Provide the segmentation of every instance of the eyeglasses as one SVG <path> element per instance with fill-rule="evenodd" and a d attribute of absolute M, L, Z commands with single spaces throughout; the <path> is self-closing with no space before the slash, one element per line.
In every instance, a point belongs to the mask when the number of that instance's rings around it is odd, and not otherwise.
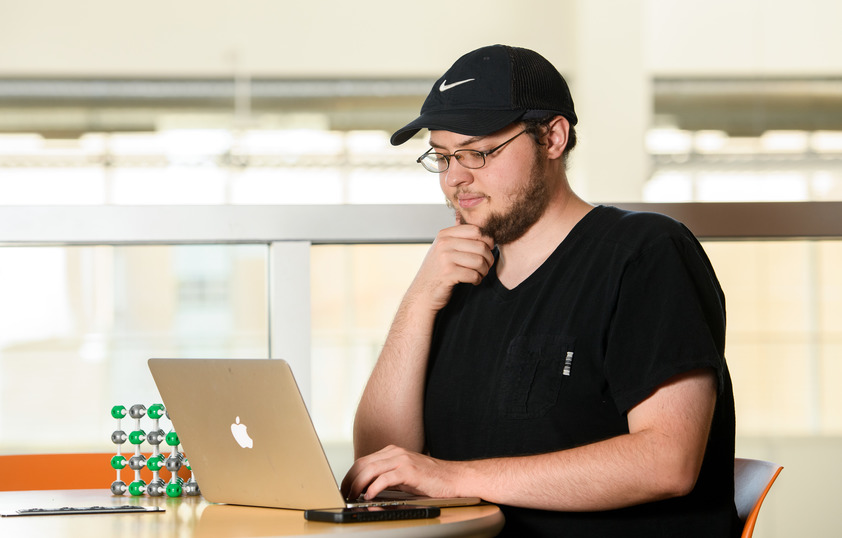
<path fill-rule="evenodd" d="M 452 154 L 447 154 L 436 152 L 432 148 L 419 157 L 416 162 L 420 163 L 426 170 L 435 173 L 441 173 L 447 171 L 449 167 L 451 157 L 454 157 L 459 164 L 464 167 L 470 169 L 478 169 L 483 167 L 486 163 L 486 157 L 497 151 L 526 131 L 522 130 L 514 136 L 492 149 L 487 151 L 482 151 L 470 149 L 455 150 Z"/>

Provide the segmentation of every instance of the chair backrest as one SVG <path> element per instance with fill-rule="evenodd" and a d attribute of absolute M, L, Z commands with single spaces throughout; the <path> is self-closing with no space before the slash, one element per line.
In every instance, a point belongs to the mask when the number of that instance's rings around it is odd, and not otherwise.
<path fill-rule="evenodd" d="M 744 523 L 742 538 L 751 538 L 761 506 L 767 494 L 783 467 L 777 464 L 768 461 L 740 458 L 735 458 L 735 503 L 739 517 Z"/>
<path fill-rule="evenodd" d="M 4 455 L 0 456 L 0 491 L 52 490 L 65 489 L 109 489 L 113 481 L 117 479 L 116 472 L 110 462 L 115 453 L 70 453 L 58 454 Z M 134 472 L 126 465 L 121 471 L 121 479 L 127 484 L 134 480 Z M 151 480 L 152 472 L 145 468 L 141 472 L 141 478 L 147 483 Z M 183 466 L 178 475 L 185 479 L 189 478 L 189 472 Z M 167 471 L 164 478 L 170 477 Z M 123 454 L 127 458 L 132 454 Z"/>

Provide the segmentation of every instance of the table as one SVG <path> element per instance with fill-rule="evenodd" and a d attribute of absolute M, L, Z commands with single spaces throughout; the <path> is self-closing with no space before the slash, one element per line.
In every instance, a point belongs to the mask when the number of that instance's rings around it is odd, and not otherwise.
<path fill-rule="evenodd" d="M 99 536 L 114 538 L 164 538 L 187 537 L 210 538 L 257 537 L 349 534 L 365 536 L 406 538 L 436 536 L 495 536 L 502 528 L 505 519 L 498 507 L 486 504 L 468 507 L 443 508 L 440 518 L 386 522 L 339 524 L 306 521 L 301 511 L 213 504 L 200 497 L 184 497 L 178 498 L 139 496 L 113 496 L 108 489 L 91 490 L 0 491 L 0 513 L 10 513 L 23 508 L 56 508 L 66 506 L 95 506 L 134 505 L 163 507 L 166 512 L 14 517 L 0 518 L 0 536 L 69 538 Z"/>

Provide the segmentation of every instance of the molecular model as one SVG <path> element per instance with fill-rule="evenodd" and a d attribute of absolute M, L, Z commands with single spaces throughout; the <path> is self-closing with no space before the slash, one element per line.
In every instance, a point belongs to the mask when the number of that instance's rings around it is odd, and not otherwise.
<path fill-rule="evenodd" d="M 191 496 L 200 495 L 200 490 L 188 462 L 178 448 L 180 441 L 175 431 L 171 431 L 165 435 L 163 430 L 159 427 L 159 419 L 167 412 L 162 404 L 153 404 L 148 409 L 142 404 L 135 404 L 128 409 L 129 418 L 134 419 L 134 430 L 127 435 L 121 426 L 121 419 L 125 417 L 127 412 L 125 406 L 119 405 L 112 407 L 111 414 L 117 421 L 117 429 L 111 434 L 111 440 L 117 447 L 117 454 L 111 458 L 111 465 L 116 471 L 116 479 L 111 485 L 111 490 L 114 495 L 123 495 L 127 491 L 133 496 L 139 496 L 145 493 L 151 496 L 160 496 L 179 497 L 183 493 Z M 134 472 L 134 480 L 127 486 L 121 479 L 120 472 L 127 464 Z M 122 445 L 128 440 L 134 447 L 134 453 L 128 461 L 122 454 Z M 152 421 L 152 428 L 148 434 L 141 429 L 141 419 L 147 415 Z M 140 472 L 146 466 L 152 473 L 152 479 L 149 484 L 142 480 Z M 178 474 L 182 465 L 192 472 L 186 484 Z M 141 444 L 145 442 L 152 446 L 152 455 L 148 458 L 141 453 Z M 158 473 L 163 466 L 172 474 L 169 482 L 165 482 Z M 170 448 L 170 453 L 167 458 L 161 453 L 160 445 L 165 442 Z"/>

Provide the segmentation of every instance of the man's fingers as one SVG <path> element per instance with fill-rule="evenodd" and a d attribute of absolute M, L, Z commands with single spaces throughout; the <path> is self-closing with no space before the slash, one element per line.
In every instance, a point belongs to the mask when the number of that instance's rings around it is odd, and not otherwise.
<path fill-rule="evenodd" d="M 384 491 L 391 488 L 414 493 L 412 489 L 405 486 L 400 478 L 398 470 L 391 470 L 383 473 L 376 477 L 368 486 L 365 490 L 365 499 L 370 500 L 374 499 Z"/>
<path fill-rule="evenodd" d="M 494 263 L 493 242 L 488 238 L 481 235 L 475 226 L 465 225 L 441 231 L 437 238 L 435 247 L 453 263 L 459 266 L 478 271 L 483 277 Z"/>
<path fill-rule="evenodd" d="M 429 304 L 431 309 L 437 311 L 444 307 L 451 295 L 454 286 L 461 283 L 479 284 L 488 272 L 494 261 L 492 242 L 487 237 L 483 237 L 478 227 L 471 225 L 461 225 L 441 230 L 438 234 L 414 280 L 410 292 L 423 302 Z"/>
<path fill-rule="evenodd" d="M 342 482 L 341 489 L 346 498 L 350 500 L 355 500 L 361 494 L 370 488 L 372 482 L 389 469 L 387 462 L 390 454 L 394 452 L 395 447 L 391 446 L 387 446 L 379 451 L 357 459 L 347 473 Z"/>
<path fill-rule="evenodd" d="M 365 492 L 365 499 L 372 499 L 387 489 L 395 489 L 415 494 L 435 496 L 458 496 L 460 492 L 449 481 L 453 479 L 454 471 L 445 467 L 445 462 L 395 446 L 391 446 L 357 460 L 354 464 L 343 482 L 343 493 L 347 491 L 348 499 L 355 499 Z"/>
<path fill-rule="evenodd" d="M 459 224 L 459 225 L 441 230 L 438 235 L 450 235 L 454 237 L 458 237 L 480 241 L 487 245 L 488 249 L 493 249 L 494 245 L 494 242 L 492 238 L 482 234 L 481 230 L 478 226 L 469 224 Z"/>
<path fill-rule="evenodd" d="M 400 470 L 405 466 L 411 463 L 412 455 L 402 448 L 392 446 L 388 446 L 379 451 L 358 459 L 352 466 L 342 483 L 342 491 L 349 500 L 354 500 L 364 493 L 366 499 L 374 498 L 386 489 L 396 487 L 402 490 L 414 491 L 410 485 L 404 483 L 404 473 Z"/>

